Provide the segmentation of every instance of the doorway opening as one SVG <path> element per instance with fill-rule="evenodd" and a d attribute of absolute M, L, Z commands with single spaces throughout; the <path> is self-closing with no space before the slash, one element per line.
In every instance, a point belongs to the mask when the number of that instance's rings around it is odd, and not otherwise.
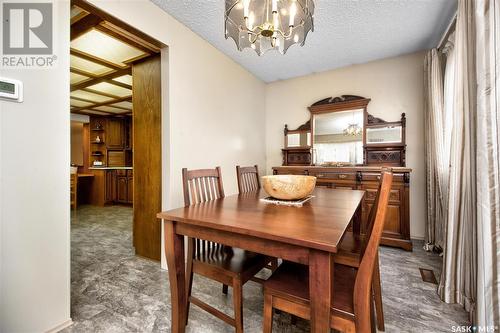
<path fill-rule="evenodd" d="M 97 253 L 105 259 L 108 253 L 111 259 L 119 248 L 128 253 L 159 261 L 161 256 L 161 227 L 155 216 L 161 209 L 161 51 L 165 45 L 83 0 L 73 0 L 71 9 L 70 86 L 71 140 L 71 162 L 72 254 L 72 259 L 79 258 L 87 263 L 96 258 L 85 258 Z M 72 270 L 79 268 L 79 263 L 72 262 Z M 77 246 L 88 246 L 84 250 Z"/>

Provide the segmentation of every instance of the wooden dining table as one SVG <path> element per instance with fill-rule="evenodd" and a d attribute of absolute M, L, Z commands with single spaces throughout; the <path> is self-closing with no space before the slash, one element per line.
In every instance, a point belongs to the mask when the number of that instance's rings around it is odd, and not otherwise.
<path fill-rule="evenodd" d="M 311 332 L 330 332 L 330 309 L 335 281 L 333 281 L 334 257 L 345 233 L 352 222 L 353 232 L 359 234 L 361 221 L 361 207 L 364 191 L 321 188 L 316 188 L 313 193 L 313 198 L 300 207 L 271 204 L 260 200 L 268 195 L 262 190 L 255 192 L 229 196 L 219 199 L 159 213 L 157 217 L 163 220 L 165 252 L 167 260 L 171 294 L 172 332 L 185 332 L 187 303 L 185 271 L 185 251 L 184 240 L 185 236 L 211 241 L 307 265 L 309 266 L 311 314 Z"/>

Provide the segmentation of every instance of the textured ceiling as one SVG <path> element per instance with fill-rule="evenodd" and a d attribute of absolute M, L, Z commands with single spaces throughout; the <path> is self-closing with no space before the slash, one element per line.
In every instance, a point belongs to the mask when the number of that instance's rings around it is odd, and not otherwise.
<path fill-rule="evenodd" d="M 242 52 L 238 51 L 233 41 L 224 37 L 224 0 L 151 0 L 156 4 L 210 43 L 263 81 L 270 82 L 329 70 L 354 64 L 364 63 L 373 60 L 396 56 L 435 47 L 456 10 L 457 0 L 315 0 L 316 7 L 314 21 L 316 30 L 309 34 L 304 47 L 293 45 L 284 56 L 273 50 L 260 57 L 251 49 L 246 49 Z"/>

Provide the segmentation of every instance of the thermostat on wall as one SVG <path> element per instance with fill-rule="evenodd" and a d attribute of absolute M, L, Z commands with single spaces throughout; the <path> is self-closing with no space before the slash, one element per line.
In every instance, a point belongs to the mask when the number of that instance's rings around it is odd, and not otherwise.
<path fill-rule="evenodd" d="M 4 100 L 12 101 L 17 102 L 23 102 L 23 84 L 21 81 L 12 79 L 2 78 L 0 76 L 0 98 Z"/>

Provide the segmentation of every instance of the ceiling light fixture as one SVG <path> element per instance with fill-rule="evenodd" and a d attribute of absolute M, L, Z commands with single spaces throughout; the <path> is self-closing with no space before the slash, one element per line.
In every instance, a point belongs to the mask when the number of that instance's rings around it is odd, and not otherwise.
<path fill-rule="evenodd" d="M 244 48 L 252 48 L 260 55 L 271 49 L 277 49 L 280 53 L 285 54 L 289 47 L 294 44 L 299 44 L 303 46 L 308 33 L 314 30 L 313 22 L 314 6 L 313 0 L 226 0 L 225 21 L 225 36 L 227 40 L 230 36 L 234 41 L 241 52 Z"/>
<path fill-rule="evenodd" d="M 362 130 L 362 129 L 358 124 L 354 123 L 355 124 L 349 124 L 348 127 L 343 130 L 343 134 L 346 136 L 357 136 L 361 134 Z"/>

